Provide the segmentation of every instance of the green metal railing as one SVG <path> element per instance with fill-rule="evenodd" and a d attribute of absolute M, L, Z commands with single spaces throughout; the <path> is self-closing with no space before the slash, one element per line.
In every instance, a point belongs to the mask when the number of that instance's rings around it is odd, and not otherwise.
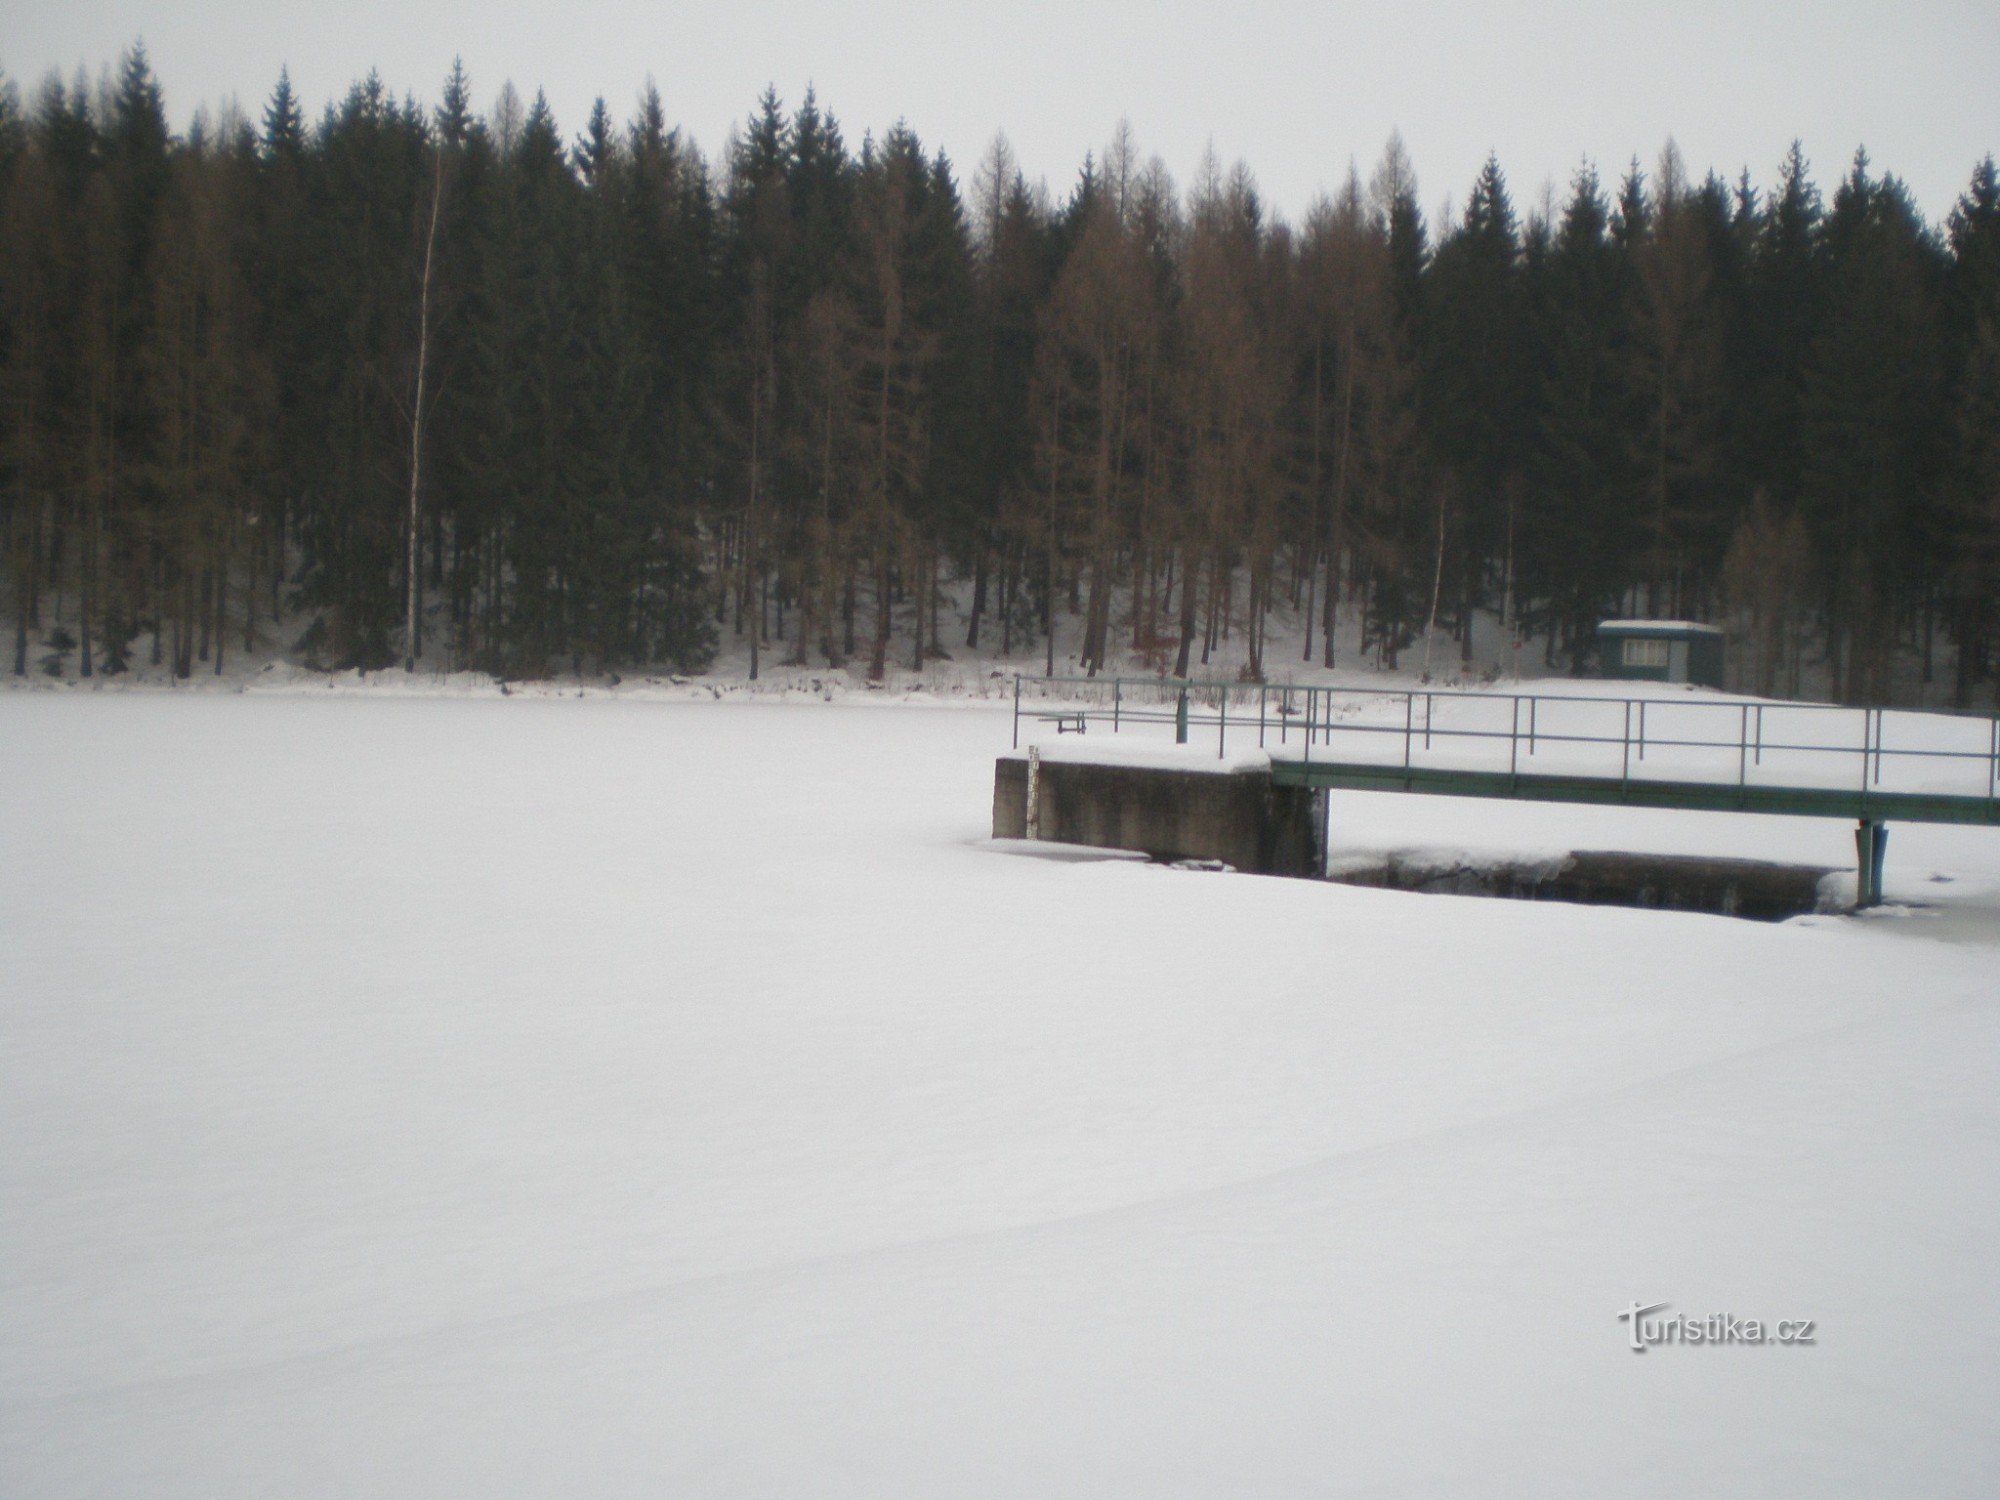
<path fill-rule="evenodd" d="M 2000 801 L 2000 714 L 1969 714 L 1782 702 L 1477 692 L 1457 689 L 1340 687 L 1149 678 L 1015 677 L 1012 740 L 1018 749 L 1023 716 L 1067 732 L 1171 723 L 1180 744 L 1213 730 L 1218 757 L 1225 757 L 1232 730 L 1241 740 L 1254 730 L 1259 748 L 1298 746 L 1299 760 L 1310 767 L 1316 750 L 1326 760 L 1337 736 L 1368 736 L 1411 771 L 1419 749 L 1429 753 L 1442 742 L 1506 747 L 1506 775 L 1518 777 L 1550 746 L 1601 747 L 1608 753 L 1599 777 L 1609 780 L 1608 751 L 1618 751 L 1618 781 L 1631 782 L 1651 751 L 1702 751 L 1734 758 L 1734 785 L 1747 789 L 1768 755 L 1805 756 L 1834 775 L 1810 777 L 1815 786 L 1880 787 L 1885 764 L 1944 764 L 1971 772 L 1952 797 Z M 1908 720 L 1961 724 L 1961 747 L 1943 748 L 1891 732 Z M 1795 719 L 1826 725 L 1829 734 L 1805 737 L 1782 730 Z M 1607 727 L 1586 732 L 1577 720 L 1602 717 Z M 1728 785 L 1711 773 L 1703 781 Z M 1370 762 L 1393 767 L 1396 759 Z"/>

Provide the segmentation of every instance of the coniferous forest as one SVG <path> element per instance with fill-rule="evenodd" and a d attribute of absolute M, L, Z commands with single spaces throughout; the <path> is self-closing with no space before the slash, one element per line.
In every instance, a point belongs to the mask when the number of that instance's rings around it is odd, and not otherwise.
<path fill-rule="evenodd" d="M 0 584 L 15 674 L 218 673 L 232 652 L 281 649 L 325 668 L 422 662 L 516 676 L 704 666 L 724 635 L 746 641 L 752 674 L 775 662 L 843 664 L 874 675 L 969 646 L 1105 668 L 1198 673 L 1227 633 L 1257 678 L 1334 660 L 1333 619 L 1360 619 L 1367 662 L 1394 667 L 1419 637 L 1470 644 L 1482 617 L 1557 670 L 1587 666 L 1596 621 L 1623 612 L 1726 622 L 1736 687 L 1865 701 L 1991 702 L 2000 692 L 2000 180 L 1989 155 L 1940 227 L 1861 154 L 1826 193 L 1795 148 L 1770 181 L 1690 177 L 1673 150 L 1602 179 L 1586 164 L 1550 202 L 1518 204 L 1493 160 L 1447 216 L 1428 222 L 1400 143 L 1290 224 L 1266 209 L 1248 170 L 1208 162 L 1182 187 L 1123 130 L 1057 196 L 1025 182 L 1002 140 L 967 171 L 901 125 L 855 144 L 811 93 L 793 109 L 768 92 L 716 162 L 703 159 L 650 90 L 627 121 L 599 105 L 577 131 L 507 89 L 482 115 L 457 69 L 435 105 L 394 97 L 372 76 L 312 120 L 282 76 L 258 119 L 204 114 L 177 136 L 142 50 L 105 78 L 0 94 Z"/>

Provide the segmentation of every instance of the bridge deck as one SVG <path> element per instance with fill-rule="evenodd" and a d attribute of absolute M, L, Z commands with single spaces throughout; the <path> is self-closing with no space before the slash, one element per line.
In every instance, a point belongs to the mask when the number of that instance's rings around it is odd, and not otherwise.
<path fill-rule="evenodd" d="M 1901 821 L 2000 826 L 2000 715 L 1860 708 L 1702 696 L 1630 698 L 1612 692 L 1520 693 L 1101 679 L 1016 679 L 1016 744 L 1023 725 L 1073 734 L 1104 729 L 1214 747 L 1218 756 L 1249 741 L 1269 755 L 1276 781 L 1287 785 L 1523 800 L 1836 817 L 1868 824 Z"/>
<path fill-rule="evenodd" d="M 2000 826 L 2000 801 L 1987 797 L 1921 792 L 1573 774 L 1519 772 L 1299 758 L 1272 755 L 1273 780 L 1284 785 L 1553 802 L 1817 816 L 1879 822 L 1896 821 Z"/>

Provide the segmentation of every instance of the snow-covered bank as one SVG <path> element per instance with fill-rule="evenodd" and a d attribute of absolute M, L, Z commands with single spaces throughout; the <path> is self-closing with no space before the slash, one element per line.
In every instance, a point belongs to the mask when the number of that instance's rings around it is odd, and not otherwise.
<path fill-rule="evenodd" d="M 780 642 L 766 643 L 753 681 L 748 638 L 724 628 L 710 669 L 693 675 L 642 669 L 502 681 L 484 672 L 450 669 L 451 653 L 435 646 L 450 635 L 443 617 L 434 617 L 426 634 L 434 649 L 409 673 L 401 669 L 324 671 L 304 665 L 305 656 L 276 639 L 262 638 L 253 650 L 226 653 L 220 672 L 204 656 L 185 680 L 151 661 L 151 635 L 142 634 L 128 652 L 129 670 L 82 679 L 75 643 L 53 652 L 46 632 L 30 639 L 27 676 L 0 675 L 0 688 L 31 692 L 223 691 L 443 697 L 625 697 L 652 700 L 954 702 L 1011 696 L 1014 676 L 1041 677 L 1050 661 L 1044 641 L 1015 634 L 1006 651 L 990 617 L 980 646 L 967 647 L 970 583 L 961 579 L 945 589 L 945 653 L 928 653 L 922 669 L 911 669 L 906 641 L 888 658 L 881 681 L 868 681 L 866 655 L 849 652 L 846 666 L 829 666 L 817 651 L 809 663 L 787 662 L 794 649 Z M 1361 619 L 1345 612 L 1337 636 L 1339 665 L 1326 669 L 1300 649 L 1306 624 L 1298 612 L 1281 607 L 1272 617 L 1263 673 L 1273 683 L 1383 687 L 1421 686 L 1425 655 L 1419 646 L 1404 652 L 1401 670 L 1385 671 L 1361 640 Z M 1431 686 L 1485 687 L 1500 682 L 1533 683 L 1537 691 L 1571 691 L 1580 681 L 1543 665 L 1540 651 L 1517 649 L 1490 615 L 1481 615 L 1476 658 L 1466 665 L 1442 643 L 1431 658 Z M 1241 682 L 1248 667 L 1241 630 L 1220 642 L 1209 660 L 1192 659 L 1189 676 L 1202 681 Z M 1105 675 L 1158 676 L 1167 663 L 1135 652 L 1120 637 Z M 1081 674 L 1077 633 L 1067 622 L 1059 628 L 1053 664 L 1057 676 Z M 298 636 L 297 622 L 282 634 Z M 1584 678 L 1581 691 L 1598 690 Z"/>
<path fill-rule="evenodd" d="M 2000 1216 L 2000 933 L 2000 833 L 1898 827 L 1888 893 L 1936 914 L 1786 923 L 1468 900 L 1179 871 L 984 837 L 1005 718 L 985 712 L 630 701 L 390 700 L 322 694 L 14 693 L 0 710 L 0 1492 L 11 1495 L 998 1494 L 1987 1494 L 2000 1473 L 2000 1308 L 1986 1292 Z M 1335 844 L 1664 848 L 1846 863 L 1852 838 L 1839 823 L 1356 795 L 1335 798 Z M 1619 1309 L 1663 1299 L 1685 1314 L 1816 1320 L 1814 1346 L 1629 1349 Z"/>
<path fill-rule="evenodd" d="M 800 702 L 925 704 L 1011 701 L 1017 673 L 1039 699 L 1049 691 L 1037 686 L 1041 661 L 978 658 L 962 662 L 941 659 L 916 672 L 904 666 L 891 667 L 880 682 L 870 682 L 862 668 L 767 666 L 754 681 L 741 671 L 683 675 L 643 672 L 520 680 L 471 671 L 319 671 L 284 662 L 266 661 L 218 675 L 199 673 L 185 680 L 155 670 L 94 677 L 0 676 L 0 690 L 42 695 L 158 693 L 417 698 L 612 698 L 648 702 Z M 1417 677 L 1356 667 L 1307 668 L 1273 677 L 1273 682 L 1390 690 L 1423 689 Z M 1637 685 L 1587 679 L 1535 678 L 1522 680 L 1519 690 L 1629 696 Z M 1473 689 L 1507 690 L 1506 679 L 1472 684 Z M 1685 689 L 1652 684 L 1654 694 L 1681 694 Z"/>
<path fill-rule="evenodd" d="M 169 692 L 184 694 L 242 693 L 263 695 L 456 699 L 479 698 L 613 698 L 652 702 L 736 701 L 743 702 L 892 702 L 916 704 L 989 700 L 1012 695 L 1013 672 L 980 661 L 961 666 L 945 660 L 916 673 L 903 667 L 889 671 L 881 682 L 870 683 L 863 672 L 846 669 L 787 667 L 766 668 L 755 681 L 742 672 L 689 675 L 642 673 L 504 680 L 484 672 L 387 669 L 376 671 L 318 671 L 287 662 L 265 660 L 213 674 L 202 672 L 184 680 L 153 670 L 84 679 L 41 675 L 0 678 L 0 686 L 23 693 L 69 695 Z"/>

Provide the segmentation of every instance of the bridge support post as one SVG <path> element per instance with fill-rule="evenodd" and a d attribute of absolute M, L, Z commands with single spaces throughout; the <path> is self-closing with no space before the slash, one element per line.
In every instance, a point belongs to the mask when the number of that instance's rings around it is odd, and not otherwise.
<path fill-rule="evenodd" d="M 1040 840 L 1041 834 L 1040 799 L 1041 759 L 1039 745 L 1030 745 L 1029 750 L 1024 822 L 1024 837 L 1029 840 Z"/>
<path fill-rule="evenodd" d="M 1856 909 L 1866 909 L 1879 905 L 1882 899 L 1882 883 L 1888 833 L 1887 826 L 1870 818 L 1858 822 L 1855 835 L 1857 854 L 1857 890 Z"/>

